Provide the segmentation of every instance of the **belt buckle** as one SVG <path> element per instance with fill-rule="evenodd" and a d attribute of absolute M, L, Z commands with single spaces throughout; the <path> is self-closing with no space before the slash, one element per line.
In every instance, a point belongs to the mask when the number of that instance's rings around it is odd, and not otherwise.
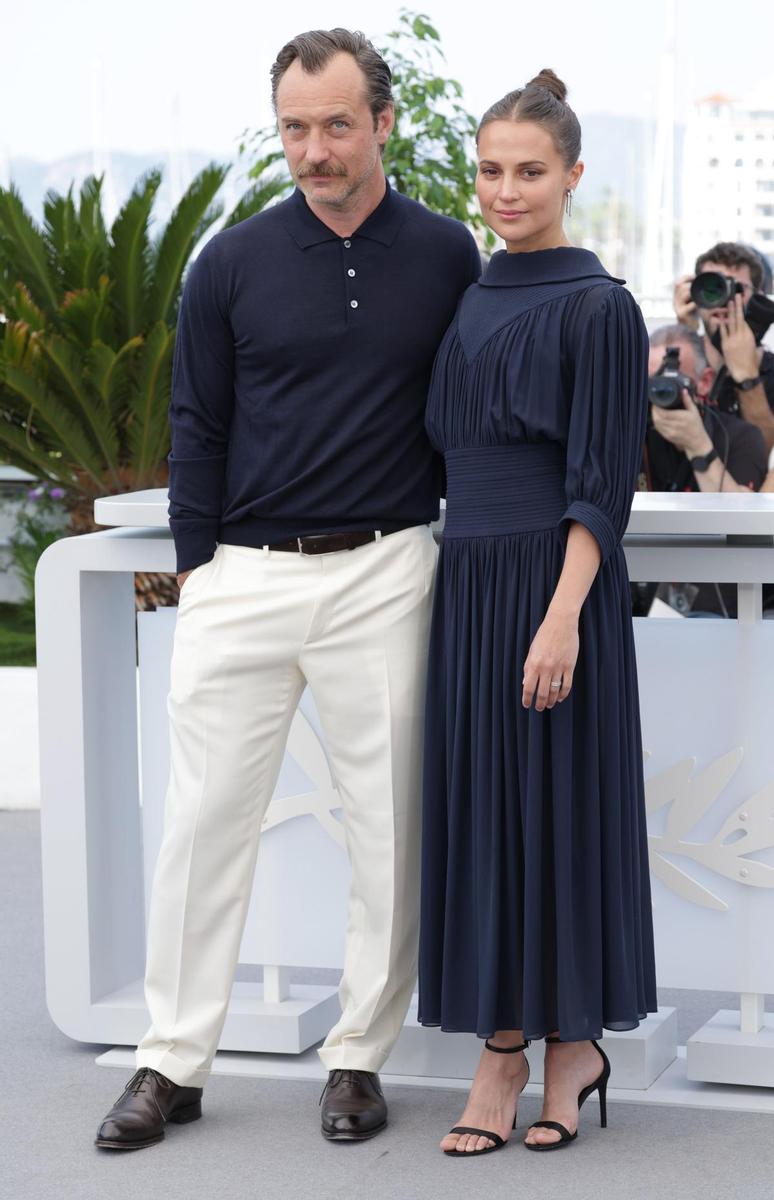
<path fill-rule="evenodd" d="M 304 543 L 315 542 L 331 535 L 326 534 L 322 534 L 320 535 L 308 535 L 298 536 L 296 540 L 298 545 L 299 552 L 306 555 L 324 553 L 324 550 L 304 550 Z"/>

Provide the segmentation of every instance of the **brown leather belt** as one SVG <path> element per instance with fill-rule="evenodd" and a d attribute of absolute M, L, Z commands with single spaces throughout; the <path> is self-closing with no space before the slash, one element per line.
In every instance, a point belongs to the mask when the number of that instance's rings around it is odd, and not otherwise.
<path fill-rule="evenodd" d="M 319 554 L 353 549 L 411 526 L 406 525 L 387 531 L 377 531 L 373 530 L 352 532 L 344 532 L 302 536 L 291 540 L 267 544 L 270 550 L 297 552 L 305 554 Z"/>

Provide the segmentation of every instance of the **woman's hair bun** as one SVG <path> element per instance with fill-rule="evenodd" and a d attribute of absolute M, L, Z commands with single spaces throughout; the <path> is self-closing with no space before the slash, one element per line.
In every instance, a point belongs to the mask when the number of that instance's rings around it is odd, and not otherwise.
<path fill-rule="evenodd" d="M 526 87 L 540 86 L 547 89 L 558 99 L 563 102 L 566 102 L 567 90 L 566 86 L 551 68 L 543 68 L 537 75 L 528 81 Z"/>

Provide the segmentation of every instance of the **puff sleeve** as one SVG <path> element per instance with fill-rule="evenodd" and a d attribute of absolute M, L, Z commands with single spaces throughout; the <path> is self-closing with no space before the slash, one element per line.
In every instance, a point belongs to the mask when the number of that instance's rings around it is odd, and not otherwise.
<path fill-rule="evenodd" d="M 621 541 L 628 522 L 638 473 L 641 465 L 646 426 L 649 341 L 642 313 L 631 293 L 621 285 L 612 287 L 583 323 L 574 340 L 574 370 L 566 454 L 565 486 L 567 507 L 561 522 L 567 529 L 573 520 L 585 525 L 599 542 L 602 563 L 609 558 Z"/>

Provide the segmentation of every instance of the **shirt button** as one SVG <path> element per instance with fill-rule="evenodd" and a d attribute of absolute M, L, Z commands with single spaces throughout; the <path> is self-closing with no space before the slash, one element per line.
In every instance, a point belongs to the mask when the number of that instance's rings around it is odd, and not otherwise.
<path fill-rule="evenodd" d="M 347 272 L 348 276 L 353 277 L 355 277 L 356 273 L 355 269 L 350 268 Z"/>
<path fill-rule="evenodd" d="M 354 309 L 358 308 L 358 301 L 354 299 L 350 301 L 350 307 Z"/>
<path fill-rule="evenodd" d="M 345 248 L 350 248 L 351 246 L 351 241 L 348 239 L 343 242 Z"/>

